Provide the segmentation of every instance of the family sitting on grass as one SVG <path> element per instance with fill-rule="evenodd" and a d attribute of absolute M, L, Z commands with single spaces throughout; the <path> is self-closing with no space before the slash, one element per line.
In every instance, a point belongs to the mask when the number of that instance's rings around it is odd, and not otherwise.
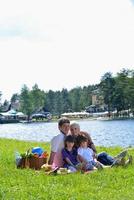
<path fill-rule="evenodd" d="M 80 125 L 76 122 L 74 122 L 70 123 L 69 119 L 68 119 L 64 117 L 60 119 L 59 118 L 58 126 L 60 133 L 51 140 L 51 150 L 50 157 L 48 163 L 54 169 L 64 168 L 67 169 L 71 172 L 75 172 L 79 170 L 85 172 L 98 169 L 102 169 L 107 166 L 111 167 L 117 165 L 125 165 L 125 166 L 132 162 L 132 158 L 130 155 L 127 161 L 126 162 L 125 158 L 127 155 L 127 150 L 122 151 L 122 152 L 115 157 L 113 157 L 104 152 L 97 154 L 97 151 L 95 146 L 89 134 L 80 130 Z"/>

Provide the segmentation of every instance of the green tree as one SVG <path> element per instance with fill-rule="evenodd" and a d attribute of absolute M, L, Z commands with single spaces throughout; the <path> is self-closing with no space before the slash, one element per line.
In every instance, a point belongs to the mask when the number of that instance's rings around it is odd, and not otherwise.
<path fill-rule="evenodd" d="M 71 106 L 69 96 L 68 90 L 66 89 L 62 89 L 61 93 L 62 103 L 62 110 L 63 114 L 65 112 L 70 112 Z"/>
<path fill-rule="evenodd" d="M 79 103 L 80 111 L 83 110 L 85 110 L 85 108 L 92 104 L 92 87 L 90 86 L 86 87 L 85 85 L 80 91 L 80 98 Z"/>
<path fill-rule="evenodd" d="M 3 111 L 7 111 L 10 105 L 9 101 L 5 99 L 3 104 L 2 105 L 2 109 Z"/>
<path fill-rule="evenodd" d="M 117 113 L 118 115 L 120 111 L 124 110 L 129 109 L 129 102 L 128 98 L 129 94 L 129 75 L 130 71 L 125 69 L 122 69 L 118 74 L 117 72 L 117 76 L 115 78 L 115 88 L 114 93 L 113 104 L 117 111 Z"/>
<path fill-rule="evenodd" d="M 52 112 L 56 115 L 60 116 L 63 112 L 63 99 L 60 91 L 56 91 L 54 95 L 54 112 Z"/>
<path fill-rule="evenodd" d="M 28 117 L 28 121 L 30 120 L 30 116 L 32 113 L 34 109 L 32 100 L 32 96 L 29 89 L 26 85 L 24 85 L 21 90 L 20 99 L 20 105 L 22 112 L 24 112 Z"/>
<path fill-rule="evenodd" d="M 133 69 L 130 73 L 129 79 L 129 83 L 127 88 L 127 92 L 128 96 L 127 95 L 129 103 L 129 107 L 131 110 L 133 114 L 134 117 L 134 71 Z"/>
<path fill-rule="evenodd" d="M 71 103 L 71 107 L 73 112 L 79 112 L 81 110 L 80 103 L 81 89 L 81 87 L 77 87 L 77 88 L 72 89 L 69 94 L 70 101 Z"/>
<path fill-rule="evenodd" d="M 55 92 L 51 90 L 49 90 L 45 95 L 45 100 L 44 107 L 50 112 L 54 114 L 54 107 L 55 99 L 54 101 L 55 97 Z"/>
<path fill-rule="evenodd" d="M 16 94 L 13 94 L 10 101 L 11 101 L 11 104 L 16 102 L 17 101 L 21 100 L 20 99 L 20 95 L 18 93 L 14 93 Z"/>
<path fill-rule="evenodd" d="M 104 103 L 108 106 L 109 118 L 110 116 L 110 112 L 113 108 L 113 100 L 115 92 L 115 81 L 113 77 L 112 78 L 112 73 L 108 72 L 106 73 L 105 73 L 101 80 L 100 84 L 100 88 L 102 92 L 104 99 Z"/>
<path fill-rule="evenodd" d="M 39 89 L 37 84 L 36 84 L 32 87 L 31 94 L 31 101 L 32 99 L 33 108 L 35 112 L 41 110 L 44 105 L 45 95 L 44 91 L 42 91 Z"/>
<path fill-rule="evenodd" d="M 20 95 L 16 93 L 14 94 L 13 94 L 10 101 L 11 103 L 11 107 L 15 110 L 17 111 L 20 110 Z"/>

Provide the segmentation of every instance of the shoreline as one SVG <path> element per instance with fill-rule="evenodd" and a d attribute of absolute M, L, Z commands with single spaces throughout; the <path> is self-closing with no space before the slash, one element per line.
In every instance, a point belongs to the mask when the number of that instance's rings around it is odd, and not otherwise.
<path fill-rule="evenodd" d="M 69 118 L 69 117 L 67 118 L 71 121 L 97 121 L 95 120 L 100 121 L 110 121 L 123 120 L 121 121 L 126 120 L 134 120 L 134 117 L 109 117 L 111 118 L 107 117 L 96 117 L 80 118 L 81 117 L 75 118 Z M 50 120 L 45 120 L 29 121 L 25 121 L 27 120 L 21 121 L 16 120 L 18 121 L 11 121 L 7 120 L 9 121 L 6 120 L 4 123 L 4 121 L 0 121 L 0 124 L 19 124 L 17 123 L 22 124 L 29 124 L 34 123 L 32 124 L 37 123 L 47 123 L 58 122 L 59 118 L 53 118 Z"/>

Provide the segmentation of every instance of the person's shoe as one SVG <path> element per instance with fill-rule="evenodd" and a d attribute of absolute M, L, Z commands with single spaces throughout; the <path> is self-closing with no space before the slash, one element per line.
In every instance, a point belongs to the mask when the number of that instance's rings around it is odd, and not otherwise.
<path fill-rule="evenodd" d="M 126 161 L 125 158 L 122 158 L 119 163 L 120 166 L 124 166 Z"/>
<path fill-rule="evenodd" d="M 129 151 L 125 150 L 123 151 L 113 158 L 116 160 L 120 160 L 126 156 L 128 152 Z"/>
<path fill-rule="evenodd" d="M 60 167 L 57 167 L 47 172 L 45 172 L 46 175 L 57 174 L 57 172 L 59 168 Z"/>
<path fill-rule="evenodd" d="M 64 175 L 72 172 L 69 170 L 69 172 L 67 168 L 60 168 L 57 170 L 57 174 L 62 175 Z"/>
<path fill-rule="evenodd" d="M 95 167 L 99 170 L 102 170 L 103 169 L 103 165 L 100 163 L 98 161 Z"/>
<path fill-rule="evenodd" d="M 124 166 L 126 167 L 130 164 L 131 166 L 133 162 L 133 158 L 132 155 L 130 155 L 127 161 L 126 161 Z"/>
<path fill-rule="evenodd" d="M 111 166 L 111 167 L 118 166 L 120 161 L 119 159 L 115 159 L 115 160 Z"/>
<path fill-rule="evenodd" d="M 120 157 L 116 158 L 112 165 L 111 166 L 111 167 L 118 166 L 124 166 L 125 164 L 125 158 L 123 157 Z"/>

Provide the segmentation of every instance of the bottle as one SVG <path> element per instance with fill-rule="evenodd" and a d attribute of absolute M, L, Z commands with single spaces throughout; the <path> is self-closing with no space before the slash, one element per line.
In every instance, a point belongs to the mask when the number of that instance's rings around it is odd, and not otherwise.
<path fill-rule="evenodd" d="M 17 151 L 15 151 L 15 158 L 16 166 L 18 167 L 22 158 L 19 152 Z"/>

